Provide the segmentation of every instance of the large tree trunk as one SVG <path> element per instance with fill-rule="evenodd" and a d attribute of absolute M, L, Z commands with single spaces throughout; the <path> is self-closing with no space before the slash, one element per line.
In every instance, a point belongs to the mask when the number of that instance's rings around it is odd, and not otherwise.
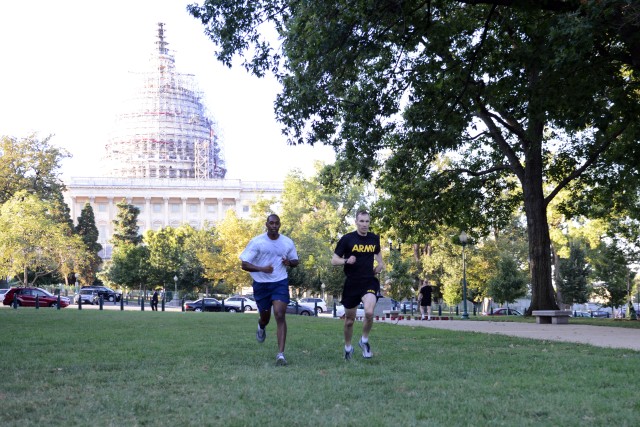
<path fill-rule="evenodd" d="M 531 305 L 527 311 L 529 315 L 534 310 L 541 310 L 558 309 L 555 293 L 552 285 L 551 266 L 551 244 L 546 212 L 546 204 L 543 191 L 542 170 L 542 158 L 541 151 L 532 146 L 527 151 L 525 162 L 525 178 L 523 184 L 524 207 L 526 212 L 529 250 L 529 258 L 532 292 Z"/>

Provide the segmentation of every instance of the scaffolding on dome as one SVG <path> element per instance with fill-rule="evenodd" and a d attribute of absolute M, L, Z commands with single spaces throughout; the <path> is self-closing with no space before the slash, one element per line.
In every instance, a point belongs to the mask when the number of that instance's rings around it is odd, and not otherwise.
<path fill-rule="evenodd" d="M 137 91 L 127 100 L 117 118 L 106 147 L 105 161 L 107 176 L 134 178 L 174 178 L 223 179 L 226 173 L 221 140 L 216 123 L 208 115 L 202 101 L 202 93 L 196 89 L 194 75 L 178 73 L 175 68 L 175 57 L 168 50 L 163 23 L 158 23 L 156 48 L 150 58 L 150 71 L 138 73 Z"/>

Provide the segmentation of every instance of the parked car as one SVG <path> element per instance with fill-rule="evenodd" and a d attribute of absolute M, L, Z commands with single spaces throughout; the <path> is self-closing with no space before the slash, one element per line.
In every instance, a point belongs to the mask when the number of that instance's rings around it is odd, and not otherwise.
<path fill-rule="evenodd" d="M 589 318 L 591 317 L 591 313 L 584 311 L 576 311 L 571 315 L 574 317 L 585 317 Z"/>
<path fill-rule="evenodd" d="M 93 289 L 88 289 L 82 288 L 84 289 L 80 289 L 79 293 L 75 295 L 74 302 L 75 304 L 79 304 L 80 300 L 82 300 L 82 304 L 99 304 L 99 294 L 97 290 Z"/>
<path fill-rule="evenodd" d="M 40 288 L 34 287 L 12 287 L 5 295 L 3 301 L 3 305 L 11 305 L 14 300 L 14 294 L 17 298 L 17 304 L 20 306 L 28 306 L 35 307 L 36 303 L 36 296 L 38 299 L 39 306 L 44 307 L 57 307 L 58 297 Z M 67 307 L 70 303 L 69 298 L 60 296 L 60 307 Z"/>
<path fill-rule="evenodd" d="M 224 300 L 225 310 L 231 312 L 241 311 L 243 305 L 245 311 L 249 311 L 256 310 L 257 306 L 255 300 L 248 298 L 244 296 L 233 296 Z"/>
<path fill-rule="evenodd" d="M 327 311 L 327 306 L 325 300 L 321 298 L 309 297 L 307 298 L 302 298 L 299 302 L 300 304 L 315 307 L 315 306 L 317 302 L 318 312 L 321 313 Z"/>
<path fill-rule="evenodd" d="M 202 298 L 195 301 L 190 301 L 185 303 L 185 311 L 190 311 L 201 312 L 205 311 L 214 312 L 222 312 L 222 302 L 214 298 Z"/>
<path fill-rule="evenodd" d="M 417 302 L 416 301 L 404 300 L 399 305 L 399 310 L 405 310 L 405 307 L 407 312 L 411 312 L 413 306 L 413 311 L 415 312 L 419 312 L 419 306 Z"/>
<path fill-rule="evenodd" d="M 343 317 L 345 314 L 345 309 L 343 305 L 341 304 L 336 304 L 336 316 L 339 317 Z M 364 307 L 363 303 L 360 303 L 356 311 L 356 318 L 360 318 L 364 317 Z"/>
<path fill-rule="evenodd" d="M 493 310 L 493 313 L 489 312 L 484 314 L 486 315 L 501 316 L 508 315 L 512 315 L 521 316 L 522 314 L 517 310 L 510 308 L 498 308 Z"/>
<path fill-rule="evenodd" d="M 96 290 L 99 296 L 102 296 L 104 301 L 115 302 L 119 302 L 122 296 L 122 294 L 111 289 L 105 286 L 84 286 L 80 289 L 89 289 Z"/>
<path fill-rule="evenodd" d="M 295 301 L 291 301 L 288 305 L 286 309 L 286 313 L 293 314 L 297 314 L 301 315 L 310 316 L 314 315 L 314 307 L 299 304 Z"/>
<path fill-rule="evenodd" d="M 602 310 L 593 310 L 595 311 L 591 311 L 591 317 L 598 318 L 608 318 L 610 317 L 610 313 L 606 311 Z"/>

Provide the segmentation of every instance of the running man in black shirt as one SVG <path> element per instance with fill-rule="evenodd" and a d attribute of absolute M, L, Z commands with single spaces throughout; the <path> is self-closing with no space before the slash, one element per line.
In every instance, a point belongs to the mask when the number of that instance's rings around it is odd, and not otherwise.
<path fill-rule="evenodd" d="M 364 305 L 365 317 L 363 323 L 362 336 L 358 344 L 362 349 L 364 358 L 371 358 L 372 354 L 368 338 L 372 327 L 374 310 L 380 290 L 380 285 L 377 276 L 385 267 L 381 253 L 380 239 L 378 235 L 369 232 L 370 216 L 367 211 L 359 211 L 356 215 L 356 231 L 344 235 L 339 241 L 335 249 L 331 262 L 334 266 L 344 265 L 344 272 L 346 276 L 341 301 L 345 308 L 344 338 L 345 338 L 344 356 L 346 360 L 351 360 L 354 350 L 351 343 L 358 304 L 362 301 Z M 374 268 L 374 261 L 378 262 Z"/>

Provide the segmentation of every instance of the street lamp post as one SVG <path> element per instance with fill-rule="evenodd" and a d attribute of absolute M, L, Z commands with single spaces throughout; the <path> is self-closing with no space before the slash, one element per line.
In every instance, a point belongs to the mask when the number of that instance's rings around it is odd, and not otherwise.
<path fill-rule="evenodd" d="M 467 309 L 467 293 L 466 270 L 466 262 L 465 249 L 468 239 L 468 237 L 465 231 L 462 231 L 459 236 L 460 242 L 462 245 L 463 270 L 463 313 L 461 317 L 464 320 L 469 320 L 469 315 Z"/>
<path fill-rule="evenodd" d="M 173 279 L 174 281 L 175 290 L 174 293 L 174 297 L 172 299 L 177 302 L 178 298 L 177 287 L 177 283 L 178 279 L 177 275 L 174 275 Z"/>
<path fill-rule="evenodd" d="M 323 282 L 321 285 L 322 293 L 322 297 L 324 301 L 325 298 L 325 290 L 326 286 Z"/>

